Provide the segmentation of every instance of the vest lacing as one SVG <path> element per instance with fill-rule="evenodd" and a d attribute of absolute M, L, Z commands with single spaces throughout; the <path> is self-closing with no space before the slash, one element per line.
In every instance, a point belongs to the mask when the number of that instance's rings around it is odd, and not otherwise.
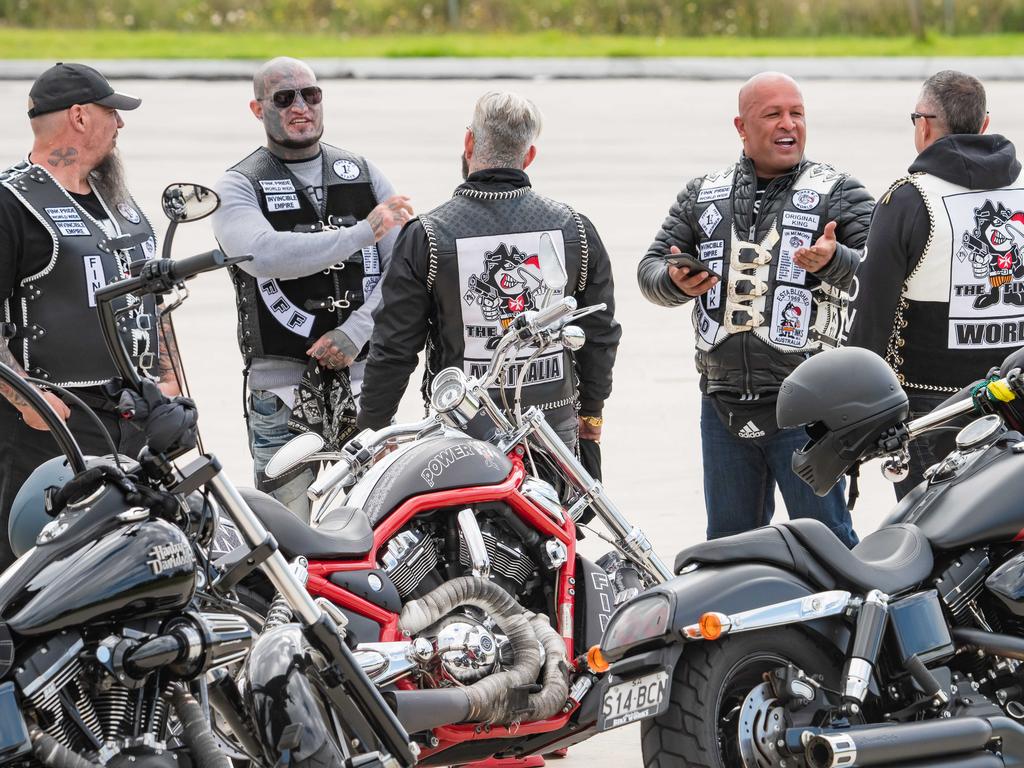
<path fill-rule="evenodd" d="M 466 188 L 459 188 L 454 192 L 454 196 L 458 196 L 477 199 L 490 200 L 505 200 L 520 197 L 528 193 L 532 188 L 528 186 L 524 186 L 513 190 L 498 192 L 492 192 Z"/>

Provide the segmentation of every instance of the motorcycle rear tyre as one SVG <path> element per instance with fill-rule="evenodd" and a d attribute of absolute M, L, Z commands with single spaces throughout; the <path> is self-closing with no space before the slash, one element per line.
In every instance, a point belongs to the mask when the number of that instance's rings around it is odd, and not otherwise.
<path fill-rule="evenodd" d="M 790 662 L 810 675 L 825 674 L 825 685 L 835 686 L 839 663 L 831 657 L 807 634 L 792 627 L 777 630 L 737 635 L 720 641 L 688 643 L 674 670 L 668 710 L 660 717 L 644 721 L 641 730 L 644 768 L 741 768 L 735 723 L 730 734 L 727 725 L 722 724 L 723 715 L 742 702 L 748 692 L 761 682 L 760 675 Z"/>

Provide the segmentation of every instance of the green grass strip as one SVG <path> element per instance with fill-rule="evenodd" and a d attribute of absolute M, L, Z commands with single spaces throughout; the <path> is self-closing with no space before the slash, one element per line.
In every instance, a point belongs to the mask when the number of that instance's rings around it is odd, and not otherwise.
<path fill-rule="evenodd" d="M 244 32 L 228 33 L 153 31 L 56 30 L 21 29 L 0 27 L 0 58 L 69 59 L 265 59 L 278 54 L 310 58 L 505 57 L 719 57 L 742 56 L 766 57 L 787 56 L 807 57 L 940 56 L 1024 56 L 1024 34 L 955 37 L 931 36 L 923 42 L 907 37 L 873 38 L 839 37 L 792 38 L 660 38 L 625 36 L 579 36 L 553 31 L 525 34 L 470 34 L 362 36 L 281 34 Z"/>

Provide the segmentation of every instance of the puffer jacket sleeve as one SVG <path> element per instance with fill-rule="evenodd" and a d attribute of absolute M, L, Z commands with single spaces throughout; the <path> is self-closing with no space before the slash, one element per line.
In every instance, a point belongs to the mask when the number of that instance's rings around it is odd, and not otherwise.
<path fill-rule="evenodd" d="M 874 199 L 861 182 L 847 175 L 834 189 L 830 197 L 827 221 L 836 221 L 837 250 L 834 256 L 826 266 L 814 274 L 823 281 L 848 290 L 862 258 L 874 206 Z"/>
<path fill-rule="evenodd" d="M 637 278 L 642 294 L 654 304 L 671 307 L 686 303 L 692 299 L 678 289 L 671 280 L 663 259 L 673 244 L 683 252 L 696 257 L 696 238 L 692 223 L 692 211 L 704 177 L 699 177 L 690 181 L 678 195 L 647 253 L 640 261 L 637 270 Z"/>

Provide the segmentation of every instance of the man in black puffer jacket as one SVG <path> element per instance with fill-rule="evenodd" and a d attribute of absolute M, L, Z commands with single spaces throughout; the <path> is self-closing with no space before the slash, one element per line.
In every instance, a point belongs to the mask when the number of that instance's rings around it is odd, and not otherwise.
<path fill-rule="evenodd" d="M 928 413 L 949 396 L 984 375 L 1014 349 L 1024 345 L 1024 181 L 1013 144 L 1001 135 L 983 135 L 988 125 L 984 87 L 976 78 L 960 72 L 942 71 L 926 80 L 911 117 L 918 154 L 907 175 L 894 183 L 876 208 L 850 314 L 850 344 L 874 350 L 893 367 L 910 398 L 912 416 Z M 895 487 L 899 499 L 923 480 L 924 470 L 955 448 L 955 432 L 941 431 L 916 439 L 910 446 L 910 476 Z"/>
<path fill-rule="evenodd" d="M 708 538 L 726 536 L 769 523 L 774 511 L 774 489 L 777 482 L 791 518 L 814 517 L 825 523 L 850 547 L 857 543 L 841 484 L 820 499 L 791 471 L 791 455 L 807 441 L 803 429 L 779 430 L 775 418 L 775 400 L 782 381 L 801 361 L 822 349 L 838 345 L 847 296 L 866 239 L 873 199 L 858 181 L 826 165 L 804 159 L 805 130 L 804 103 L 797 83 L 781 73 L 761 73 L 747 82 L 739 92 L 739 115 L 733 121 L 743 143 L 743 155 L 735 165 L 690 181 L 680 194 L 638 268 L 638 282 L 647 299 L 668 308 L 692 302 L 702 397 L 701 425 Z M 671 265 L 672 255 L 696 256 L 722 280 L 708 272 Z"/>

